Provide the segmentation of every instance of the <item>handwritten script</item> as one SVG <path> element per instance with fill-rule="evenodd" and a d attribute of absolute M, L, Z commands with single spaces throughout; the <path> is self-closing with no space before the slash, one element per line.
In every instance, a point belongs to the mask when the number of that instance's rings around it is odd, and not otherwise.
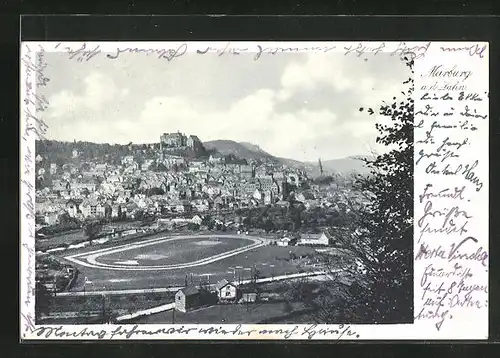
<path fill-rule="evenodd" d="M 315 324 L 303 326 L 295 325 L 291 325 L 286 328 L 276 328 L 270 327 L 254 329 L 246 329 L 240 324 L 234 326 L 230 325 L 220 326 L 188 326 L 182 325 L 170 326 L 163 326 L 159 328 L 152 329 L 137 325 L 124 326 L 120 325 L 112 328 L 96 329 L 86 327 L 81 329 L 74 330 L 68 329 L 62 325 L 58 326 L 48 326 L 30 327 L 35 337 L 50 339 L 76 338 L 83 339 L 124 339 L 140 338 L 144 339 L 174 335 L 181 337 L 195 336 L 201 338 L 209 338 L 213 336 L 225 338 L 254 338 L 291 339 L 291 338 L 304 340 L 321 339 L 335 340 L 346 339 L 355 339 L 359 338 L 359 334 L 354 330 L 352 326 L 343 324 L 330 326 L 320 326 Z"/>
<path fill-rule="evenodd" d="M 488 79 L 483 73 L 476 73 L 481 67 L 481 60 L 484 56 L 485 47 L 476 45 L 465 47 L 439 47 L 444 54 L 459 53 L 474 57 L 474 61 L 444 61 L 440 63 L 423 60 L 416 81 L 418 90 L 415 112 L 415 175 L 426 180 L 415 182 L 415 220 L 416 224 L 415 239 L 415 261 L 424 268 L 415 279 L 422 294 L 415 298 L 415 320 L 432 320 L 437 330 L 441 330 L 446 321 L 452 320 L 460 312 L 487 308 L 488 291 L 486 274 L 488 267 L 487 237 L 481 230 L 481 221 L 486 214 L 480 212 L 474 204 L 484 199 L 487 176 L 487 148 L 481 145 L 487 137 L 488 127 L 488 93 L 484 86 Z"/>
<path fill-rule="evenodd" d="M 21 67 L 23 84 L 21 98 L 24 105 L 21 114 L 22 118 L 21 129 L 21 138 L 23 149 L 21 153 L 21 171 L 22 177 L 20 182 L 22 219 L 22 231 L 21 257 L 23 268 L 21 275 L 21 303 L 23 312 L 21 326 L 25 332 L 33 329 L 34 324 L 35 270 L 35 177 L 35 140 L 44 138 L 48 127 L 44 120 L 40 118 L 39 113 L 48 109 L 49 101 L 43 96 L 38 95 L 36 89 L 47 86 L 50 80 L 44 73 L 47 66 L 44 47 L 40 46 L 23 45 L 22 50 Z"/>
<path fill-rule="evenodd" d="M 219 57 L 224 56 L 237 56 L 248 53 L 256 61 L 265 57 L 290 53 L 329 53 L 335 51 L 348 55 L 359 57 L 367 55 L 376 55 L 383 52 L 388 53 L 392 56 L 398 56 L 403 57 L 409 54 L 416 59 L 424 57 L 431 46 L 431 42 L 416 46 L 403 42 L 398 43 L 397 46 L 387 44 L 384 42 L 374 45 L 370 43 L 362 42 L 339 45 L 335 44 L 315 45 L 304 45 L 300 46 L 294 45 L 270 45 L 255 43 L 244 45 L 237 43 L 228 42 L 221 45 L 208 45 L 201 48 L 197 45 L 185 43 L 160 47 L 129 46 L 117 47 L 110 50 L 105 50 L 99 45 L 90 45 L 86 43 L 78 45 L 65 45 L 61 43 L 57 44 L 55 48 L 67 53 L 69 59 L 79 62 L 86 62 L 103 55 L 108 59 L 115 60 L 126 54 L 153 56 L 161 60 L 172 61 L 187 56 L 215 55 Z"/>

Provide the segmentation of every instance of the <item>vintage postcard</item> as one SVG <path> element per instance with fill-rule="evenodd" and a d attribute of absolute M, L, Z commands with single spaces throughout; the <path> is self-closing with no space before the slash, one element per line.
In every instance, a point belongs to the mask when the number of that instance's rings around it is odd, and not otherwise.
<path fill-rule="evenodd" d="M 329 340 L 412 340 L 484 339 L 488 338 L 488 141 L 489 133 L 488 43 L 386 42 L 25 42 L 21 43 L 21 166 L 20 197 L 21 219 L 20 324 L 22 340 Z"/>

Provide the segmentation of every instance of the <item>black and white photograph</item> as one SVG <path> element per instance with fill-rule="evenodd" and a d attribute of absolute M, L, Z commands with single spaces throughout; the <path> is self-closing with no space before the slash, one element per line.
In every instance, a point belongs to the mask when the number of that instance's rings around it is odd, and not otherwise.
<path fill-rule="evenodd" d="M 36 282 L 35 307 L 36 324 L 343 324 L 400 324 L 413 322 L 413 129 L 414 123 L 413 58 L 388 52 L 347 57 L 344 52 L 328 51 L 265 53 L 221 53 L 209 48 L 175 57 L 152 51 L 79 52 L 43 52 L 43 75 L 37 82 L 38 116 L 47 128 L 42 138 L 35 140 Z"/>

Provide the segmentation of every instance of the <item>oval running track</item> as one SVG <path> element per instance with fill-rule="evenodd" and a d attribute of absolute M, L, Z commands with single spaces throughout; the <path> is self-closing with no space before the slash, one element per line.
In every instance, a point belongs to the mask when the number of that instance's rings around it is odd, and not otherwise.
<path fill-rule="evenodd" d="M 171 270 L 201 266 L 228 258 L 266 245 L 264 239 L 260 238 L 243 235 L 194 235 L 189 236 L 165 237 L 151 239 L 138 243 L 127 244 L 112 248 L 101 249 L 79 254 L 63 257 L 67 260 L 81 266 L 92 268 L 123 271 L 141 271 L 164 270 Z M 251 240 L 253 243 L 244 247 L 232 250 L 206 258 L 199 260 L 181 264 L 149 266 L 136 266 L 114 265 L 107 264 L 96 261 L 99 257 L 112 253 L 125 251 L 166 242 L 178 240 L 192 239 L 194 238 L 231 238 Z"/>

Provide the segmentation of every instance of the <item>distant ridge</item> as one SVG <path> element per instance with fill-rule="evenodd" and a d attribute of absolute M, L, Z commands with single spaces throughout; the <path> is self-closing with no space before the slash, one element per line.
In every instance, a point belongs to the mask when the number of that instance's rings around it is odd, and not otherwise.
<path fill-rule="evenodd" d="M 352 156 L 344 158 L 329 160 L 322 160 L 323 168 L 325 172 L 334 172 L 346 174 L 353 173 L 367 174 L 371 171 L 364 163 L 363 159 L 369 159 L 371 156 L 361 156 Z M 316 164 L 315 162 L 310 164 Z"/>
<path fill-rule="evenodd" d="M 270 155 L 270 154 L 261 149 L 259 146 L 248 142 L 237 142 L 241 145 L 252 151 L 260 153 L 262 153 L 265 155 Z"/>
<path fill-rule="evenodd" d="M 246 142 L 238 142 L 230 140 L 215 140 L 202 143 L 207 149 L 215 150 L 224 155 L 232 154 L 241 158 L 266 161 L 270 160 L 294 168 L 303 168 L 310 174 L 315 176 L 320 174 L 318 162 L 303 162 L 287 158 L 276 157 L 263 150 L 257 145 Z M 351 156 L 345 158 L 329 160 L 322 160 L 323 168 L 326 173 L 339 173 L 343 174 L 358 173 L 362 174 L 369 173 L 369 167 L 368 169 L 362 160 L 370 156 Z"/>
<path fill-rule="evenodd" d="M 275 159 L 277 158 L 264 151 L 257 146 L 249 143 L 242 143 L 230 140 L 215 140 L 213 141 L 208 141 L 203 143 L 206 149 L 211 150 L 215 150 L 223 155 L 228 155 L 232 154 L 240 158 L 266 161 Z"/>

